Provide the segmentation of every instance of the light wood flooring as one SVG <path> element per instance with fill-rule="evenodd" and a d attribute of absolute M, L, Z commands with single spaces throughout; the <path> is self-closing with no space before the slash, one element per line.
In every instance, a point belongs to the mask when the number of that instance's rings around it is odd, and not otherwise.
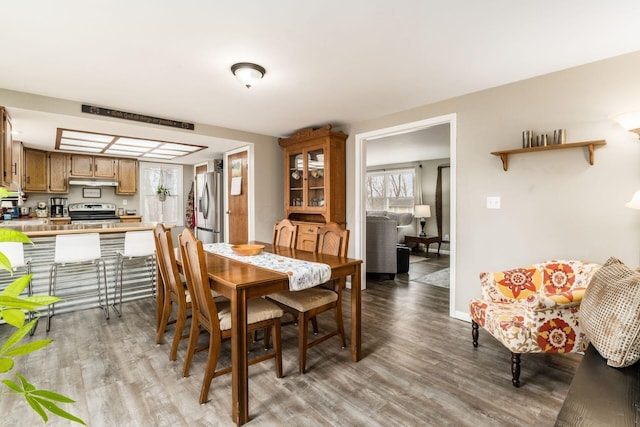
<path fill-rule="evenodd" d="M 521 388 L 511 386 L 510 352 L 484 331 L 480 331 L 480 347 L 473 349 L 470 324 L 448 317 L 448 289 L 412 282 L 411 278 L 448 267 L 447 255 L 429 260 L 411 264 L 410 274 L 398 274 L 393 282 L 385 277 L 367 277 L 367 290 L 363 292 L 363 360 L 351 363 L 349 349 L 341 349 L 337 337 L 309 350 L 306 375 L 298 375 L 296 327 L 283 327 L 283 348 L 284 378 L 277 380 L 272 360 L 250 367 L 250 426 L 552 426 L 581 356 L 575 355 L 522 355 Z M 122 319 L 113 315 L 108 322 L 98 308 L 55 316 L 48 337 L 56 340 L 49 347 L 18 359 L 12 374 L 20 373 L 39 387 L 54 390 L 75 398 L 77 403 L 63 406 L 93 426 L 231 426 L 230 374 L 213 380 L 208 403 L 199 406 L 198 399 L 206 353 L 196 353 L 189 378 L 182 378 L 181 371 L 187 342 L 181 343 L 176 362 L 169 362 L 168 356 L 173 329 L 169 330 L 162 346 L 155 343 L 154 318 L 154 301 L 150 298 L 124 304 Z M 22 400 L 0 395 L 0 425 L 15 426 L 42 425 L 40 420 Z M 229 346 L 227 342 L 221 356 L 221 366 L 228 366 Z M 321 328 L 332 323 L 332 314 L 326 313 L 319 319 Z M 55 417 L 50 417 L 49 426 L 74 425 Z M 34 338 L 46 338 L 44 325 L 40 325 Z M 0 333 L 3 343 L 11 329 L 2 325 Z M 349 291 L 345 295 L 345 308 L 349 307 Z M 345 310 L 345 321 L 349 326 L 349 311 Z M 251 351 L 262 351 L 258 345 Z"/>

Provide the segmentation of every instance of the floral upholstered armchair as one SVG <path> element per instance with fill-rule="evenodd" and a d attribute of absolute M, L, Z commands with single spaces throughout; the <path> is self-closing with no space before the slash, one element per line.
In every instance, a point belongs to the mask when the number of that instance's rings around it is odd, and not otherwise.
<path fill-rule="evenodd" d="M 520 364 L 520 353 L 558 353 L 581 352 L 585 350 L 589 343 L 580 327 L 579 316 L 580 304 L 585 291 L 594 273 L 600 266 L 594 263 L 571 260 L 565 261 L 555 260 L 500 272 L 484 272 L 480 274 L 482 296 L 480 300 L 472 300 L 470 304 L 470 313 L 472 321 L 472 334 L 474 347 L 478 347 L 478 327 L 481 326 L 511 351 L 512 371 L 512 384 L 519 388 Z"/>

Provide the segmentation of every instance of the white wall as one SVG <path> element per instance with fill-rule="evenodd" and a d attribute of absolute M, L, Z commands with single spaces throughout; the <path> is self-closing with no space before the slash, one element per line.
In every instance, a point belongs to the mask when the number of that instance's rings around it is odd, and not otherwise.
<path fill-rule="evenodd" d="M 640 244 L 640 212 L 625 208 L 624 204 L 640 186 L 640 142 L 637 136 L 627 132 L 609 118 L 612 114 L 640 109 L 640 52 L 619 57 L 495 88 L 352 125 L 347 131 L 347 215 L 349 224 L 355 224 L 355 134 L 453 113 L 457 114 L 456 167 L 457 201 L 456 282 L 455 310 L 461 318 L 468 314 L 468 301 L 480 295 L 478 275 L 481 271 L 499 270 L 554 258 L 574 258 L 603 263 L 613 254 L 633 267 L 639 264 Z M 514 155 L 509 158 L 509 170 L 504 172 L 499 158 L 489 154 L 494 151 L 521 147 L 521 132 L 526 129 L 547 133 L 559 128 L 567 129 L 567 142 L 606 139 L 607 145 L 595 150 L 595 166 L 589 166 L 587 150 L 583 148 Z M 486 196 L 501 196 L 501 210 L 486 210 Z"/>

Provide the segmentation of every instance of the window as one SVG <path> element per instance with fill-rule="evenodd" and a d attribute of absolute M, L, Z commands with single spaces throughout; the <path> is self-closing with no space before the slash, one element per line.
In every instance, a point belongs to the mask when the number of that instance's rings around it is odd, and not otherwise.
<path fill-rule="evenodd" d="M 177 165 L 154 163 L 144 163 L 140 162 L 140 204 L 141 214 L 145 222 L 158 222 L 182 226 L 184 225 L 183 204 L 183 174 L 182 165 Z M 159 185 L 161 185 L 169 190 L 167 196 L 163 202 L 157 192 Z"/>
<path fill-rule="evenodd" d="M 399 169 L 391 171 L 373 171 L 367 173 L 367 211 L 387 211 L 400 213 L 409 212 L 413 212 L 414 204 L 414 189 L 415 173 L 414 169 Z"/>

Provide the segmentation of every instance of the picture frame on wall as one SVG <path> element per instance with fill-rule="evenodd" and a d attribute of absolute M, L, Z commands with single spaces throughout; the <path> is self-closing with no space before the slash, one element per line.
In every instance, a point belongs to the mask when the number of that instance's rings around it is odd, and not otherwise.
<path fill-rule="evenodd" d="M 88 187 L 82 189 L 83 198 L 101 198 L 101 188 Z"/>

